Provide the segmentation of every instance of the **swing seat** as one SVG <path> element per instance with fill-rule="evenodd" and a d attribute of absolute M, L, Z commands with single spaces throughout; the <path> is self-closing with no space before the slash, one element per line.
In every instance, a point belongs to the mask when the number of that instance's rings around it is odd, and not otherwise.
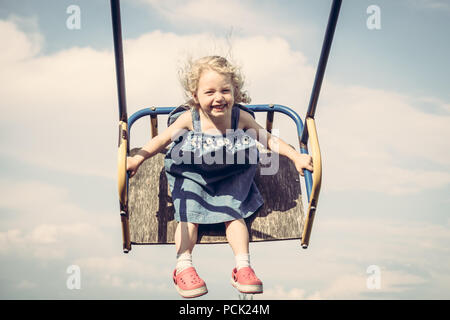
<path fill-rule="evenodd" d="M 174 209 L 164 168 L 164 162 L 165 152 L 162 152 L 146 160 L 133 178 L 129 180 L 128 203 L 130 242 L 134 245 L 157 244 L 173 244 L 175 230 L 178 222 L 174 218 Z M 247 226 L 251 242 L 279 240 L 301 239 L 304 222 L 304 215 L 299 175 L 291 160 L 283 156 L 279 156 L 279 170 L 273 175 L 262 175 L 260 162 L 255 177 L 255 182 L 264 200 L 264 205 L 255 213 L 246 219 Z M 197 243 L 203 244 L 210 243 L 226 243 L 225 228 L 224 222 L 216 224 L 201 224 L 199 227 Z M 130 151 L 131 157 L 138 152 L 139 147 Z M 260 153 L 269 151 L 260 149 Z"/>
<path fill-rule="evenodd" d="M 169 114 L 176 108 L 170 107 L 153 107 L 140 110 L 131 116 L 127 122 L 121 121 L 119 125 L 119 152 L 118 179 L 124 253 L 130 252 L 132 245 L 173 244 L 177 222 L 174 218 L 174 209 L 164 168 L 164 161 L 166 150 L 159 153 L 143 162 L 135 176 L 129 180 L 126 171 L 126 157 L 135 155 L 140 148 L 128 150 L 130 136 L 129 131 L 135 121 L 145 116 L 150 116 L 151 136 L 155 137 L 158 133 L 157 115 Z M 290 159 L 267 150 L 259 142 L 260 160 L 254 179 L 265 203 L 252 215 L 245 219 L 249 233 L 250 242 L 300 239 L 303 248 L 307 248 L 317 203 L 321 179 L 321 160 L 314 120 L 308 117 L 307 122 L 313 144 L 314 179 L 309 171 L 305 170 L 305 182 L 308 205 L 304 211 L 299 173 Z M 246 107 L 255 112 L 267 112 L 266 129 L 271 133 L 275 111 L 289 116 L 296 124 L 299 139 L 303 131 L 303 124 L 298 114 L 288 107 L 277 105 L 252 105 Z M 197 244 L 227 243 L 224 223 L 199 225 Z M 300 152 L 309 153 L 305 145 L 300 143 Z"/>

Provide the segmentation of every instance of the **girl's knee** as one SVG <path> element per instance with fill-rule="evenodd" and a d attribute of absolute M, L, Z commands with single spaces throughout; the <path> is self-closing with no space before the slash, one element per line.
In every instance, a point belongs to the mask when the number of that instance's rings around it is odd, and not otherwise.
<path fill-rule="evenodd" d="M 225 222 L 225 227 L 228 228 L 232 223 L 234 226 L 241 225 L 246 225 L 245 221 L 243 220 L 245 219 L 235 219 L 237 220 L 233 220 Z"/>
<path fill-rule="evenodd" d="M 231 221 L 227 221 L 225 222 L 225 226 L 227 229 L 229 225 L 235 221 L 237 220 L 232 220 Z"/>
<path fill-rule="evenodd" d="M 178 224 L 179 227 L 187 228 L 189 229 L 198 228 L 198 224 L 196 223 L 180 221 Z"/>
<path fill-rule="evenodd" d="M 190 223 L 189 221 L 188 225 L 189 223 L 189 228 L 195 230 L 199 229 L 198 228 L 199 224 L 195 223 Z"/>

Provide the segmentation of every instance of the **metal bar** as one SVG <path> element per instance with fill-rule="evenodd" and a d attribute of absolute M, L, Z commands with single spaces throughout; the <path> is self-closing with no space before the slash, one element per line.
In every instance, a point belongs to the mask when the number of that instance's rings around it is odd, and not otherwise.
<path fill-rule="evenodd" d="M 126 122 L 127 120 L 127 115 L 126 96 L 125 89 L 124 66 L 123 53 L 122 36 L 121 25 L 120 8 L 120 4 L 119 0 L 111 0 L 111 10 L 112 22 L 114 45 L 115 60 L 116 72 L 116 77 L 118 93 L 119 111 L 119 120 Z"/>
<path fill-rule="evenodd" d="M 297 128 L 297 132 L 299 136 L 303 130 L 303 123 L 299 115 L 295 111 L 288 107 L 281 105 L 272 105 L 266 104 L 264 105 L 247 105 L 245 106 L 254 112 L 271 112 L 273 111 L 282 113 L 290 117 L 295 123 Z M 128 120 L 128 131 L 130 131 L 133 124 L 140 118 L 145 116 L 158 115 L 164 115 L 168 114 L 176 108 L 174 107 L 152 107 L 150 108 L 145 108 L 137 111 L 130 116 Z"/>
<path fill-rule="evenodd" d="M 174 107 L 154 107 L 150 108 L 146 108 L 139 110 L 134 113 L 129 117 L 128 122 L 129 131 L 134 123 L 139 119 L 142 117 L 146 116 L 150 116 L 154 114 L 157 115 L 163 115 L 168 114 L 176 108 Z"/>
<path fill-rule="evenodd" d="M 277 112 L 282 113 L 288 116 L 295 122 L 297 130 L 297 135 L 300 142 L 300 137 L 304 127 L 303 123 L 299 115 L 295 111 L 290 108 L 286 106 L 274 104 L 265 104 L 263 105 L 247 105 L 246 107 L 255 112 Z M 162 114 L 163 115 L 168 114 L 176 108 L 174 107 L 153 107 L 149 108 L 145 108 L 137 111 L 131 115 L 128 121 L 128 128 L 129 140 L 131 135 L 131 128 L 136 121 L 142 117 L 147 116 L 158 115 Z M 312 188 L 313 184 L 312 175 L 310 171 L 304 169 L 305 177 L 304 175 L 307 198 L 308 203 L 309 202 Z M 308 150 L 300 145 L 300 152 L 308 155 Z"/>
<path fill-rule="evenodd" d="M 305 118 L 305 125 L 300 138 L 301 153 L 308 153 L 307 143 L 310 133 L 312 141 L 311 142 L 314 171 L 313 176 L 309 170 L 304 170 L 305 174 L 305 184 L 312 184 L 311 189 L 311 193 L 308 197 L 308 205 L 304 229 L 302 236 L 302 247 L 306 249 L 308 247 L 319 195 L 321 185 L 322 175 L 321 157 L 317 133 L 314 118 L 321 87 L 334 34 L 338 18 L 342 0 L 333 0 L 325 34 L 318 66 L 308 108 Z"/>
<path fill-rule="evenodd" d="M 321 52 L 315 78 L 313 87 L 305 119 L 309 118 L 314 118 L 321 87 L 327 63 L 338 18 L 342 1 L 343 0 L 333 0 L 328 21 Z M 308 130 L 303 130 L 301 137 L 301 143 L 306 145 L 308 140 Z"/>
<path fill-rule="evenodd" d="M 269 133 L 273 133 L 272 132 L 274 117 L 274 111 L 269 111 L 267 112 L 266 121 L 266 129 Z M 273 107 L 273 104 L 269 105 L 269 106 Z"/>
<path fill-rule="evenodd" d="M 119 0 L 110 0 L 113 34 L 115 58 L 116 76 L 118 94 L 119 112 L 119 137 L 118 160 L 118 183 L 120 210 L 123 244 L 123 252 L 128 253 L 131 249 L 128 209 L 128 176 L 126 170 L 126 160 L 129 150 L 128 118 L 127 113 L 124 74 L 122 36 L 121 30 L 120 7 Z"/>
<path fill-rule="evenodd" d="M 151 137 L 153 138 L 158 135 L 158 121 L 157 114 L 153 114 L 151 115 L 150 116 L 150 121 L 151 133 Z"/>

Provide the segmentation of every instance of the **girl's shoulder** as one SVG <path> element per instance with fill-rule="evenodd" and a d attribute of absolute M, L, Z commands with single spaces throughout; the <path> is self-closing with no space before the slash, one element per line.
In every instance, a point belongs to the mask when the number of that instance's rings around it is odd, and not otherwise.
<path fill-rule="evenodd" d="M 255 117 L 253 111 L 252 111 L 249 109 L 248 108 L 239 106 L 239 118 L 238 129 L 242 129 L 245 130 L 253 126 L 250 125 L 255 121 Z"/>
<path fill-rule="evenodd" d="M 173 110 L 169 115 L 167 123 L 167 126 L 170 126 L 176 122 L 178 126 L 189 130 L 193 130 L 192 118 L 192 114 L 191 109 L 187 106 L 182 105 Z"/>

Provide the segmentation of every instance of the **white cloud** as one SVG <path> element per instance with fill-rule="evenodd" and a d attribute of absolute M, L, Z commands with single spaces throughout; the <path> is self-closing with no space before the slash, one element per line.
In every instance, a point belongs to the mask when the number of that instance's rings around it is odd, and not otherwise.
<path fill-rule="evenodd" d="M 255 244 L 251 246 L 252 264 L 265 286 L 265 293 L 256 299 L 394 299 L 399 297 L 438 298 L 450 284 L 448 274 L 450 262 L 449 248 L 450 240 L 449 224 L 435 224 L 427 222 L 405 221 L 392 217 L 388 218 L 366 217 L 357 218 L 345 215 L 333 218 L 321 215 L 320 219 L 316 219 L 310 248 L 302 250 L 298 241 L 279 243 Z M 366 271 L 371 264 L 379 267 L 381 288 L 377 289 L 369 289 L 366 282 L 373 273 Z"/>
<path fill-rule="evenodd" d="M 217 0 L 195 0 L 183 1 L 171 0 L 167 1 L 153 0 L 140 0 L 140 2 L 148 4 L 163 17 L 176 26 L 184 25 L 189 28 L 196 27 L 203 30 L 211 30 L 211 28 L 220 28 L 223 30 L 236 31 L 240 34 L 263 34 L 271 36 L 276 35 L 301 37 L 300 29 L 305 30 L 297 21 L 295 25 L 291 25 L 286 21 L 286 17 L 282 18 L 277 16 L 270 4 L 258 2 L 254 3 L 232 0 L 224 2 Z"/>
<path fill-rule="evenodd" d="M 41 281 L 31 282 L 28 277 L 40 278 L 35 273 L 42 269 L 46 273 L 52 270 L 61 273 L 67 265 L 77 265 L 81 268 L 82 286 L 85 291 L 82 296 L 87 297 L 92 294 L 113 288 L 128 289 L 128 294 L 135 295 L 139 292 L 156 297 L 160 294 L 169 295 L 174 291 L 169 289 L 171 269 L 160 265 L 167 253 L 173 258 L 173 250 L 158 253 L 158 260 L 151 255 L 143 255 L 139 248 L 134 248 L 133 252 L 125 256 L 121 250 L 121 240 L 120 221 L 118 213 L 105 212 L 80 208 L 69 196 L 68 190 L 47 183 L 34 181 L 24 182 L 1 179 L 0 184 L 0 205 L 2 216 L 0 223 L 0 260 L 4 265 L 3 274 L 12 285 L 4 288 L 3 294 L 8 298 L 21 297 L 22 292 L 33 292 L 39 295 L 39 291 L 31 291 L 37 287 L 42 288 L 45 296 L 56 297 L 61 293 L 54 291 L 54 285 L 60 287 L 66 281 L 59 276 L 53 277 L 46 284 Z M 15 272 L 10 263 L 14 261 L 21 261 L 26 272 Z M 113 293 L 108 297 L 117 297 Z"/>
<path fill-rule="evenodd" d="M 71 201 L 67 188 L 40 181 L 31 180 L 27 181 L 16 181 L 8 179 L 0 179 L 0 190 L 3 196 L 0 199 L 0 206 L 6 211 L 15 213 L 13 222 L 20 223 L 21 227 L 29 228 L 41 224 L 49 224 L 62 225 L 68 223 L 85 223 L 92 220 L 92 214 Z M 99 211 L 96 217 L 99 223 L 104 225 L 109 226 L 108 220 L 104 219 L 105 215 L 103 211 Z M 2 218 L 1 224 L 6 227 L 11 227 L 8 217 Z"/>
<path fill-rule="evenodd" d="M 156 261 L 152 264 L 148 263 L 144 260 L 135 258 L 128 255 L 119 255 L 121 256 L 99 257 L 89 257 L 77 259 L 74 263 L 79 266 L 83 274 L 88 275 L 91 285 L 97 285 L 105 287 L 119 287 L 133 289 L 153 289 L 158 288 L 158 290 L 169 291 L 165 284 L 171 282 L 166 279 L 170 279 L 170 272 L 165 268 L 160 268 Z"/>
<path fill-rule="evenodd" d="M 450 174 L 448 170 L 450 164 L 449 141 L 444 138 L 450 135 L 449 117 L 436 114 L 426 113 L 411 105 L 412 98 L 378 89 L 372 89 L 355 86 L 345 87 L 329 83 L 324 88 L 317 119 L 322 150 L 323 150 L 325 183 L 327 188 L 342 190 L 355 189 L 358 185 L 360 189 L 395 194 L 410 194 L 419 192 L 429 188 L 438 188 L 446 186 L 450 181 Z M 435 168 L 429 165 L 435 163 Z"/>
<path fill-rule="evenodd" d="M 419 8 L 442 10 L 450 10 L 450 4 L 447 2 L 443 0 L 417 0 L 413 3 Z"/>
<path fill-rule="evenodd" d="M 24 60 L 32 57 L 38 53 L 42 47 L 43 39 L 42 35 L 33 29 L 37 29 L 37 24 L 36 19 L 26 19 L 12 14 L 8 19 L 8 21 L 0 20 L 0 35 L 2 39 L 12 40 L 13 42 L 8 45 L 5 45 L 0 56 L 0 64 L 3 66 L 10 62 Z M 18 25 L 25 25 L 30 32 L 26 33 L 18 29 Z"/>
<path fill-rule="evenodd" d="M 16 229 L 10 229 L 12 230 L 8 230 L 5 232 L 0 232 L 0 242 L 1 244 L 0 249 L 0 253 L 4 253 L 9 251 L 11 247 L 12 248 L 16 249 L 17 247 L 21 248 L 24 247 L 25 241 L 24 237 L 22 235 L 20 230 Z"/>
<path fill-rule="evenodd" d="M 343 274 L 334 279 L 328 286 L 319 292 L 320 299 L 363 299 L 381 297 L 385 297 L 393 294 L 402 293 L 410 290 L 416 286 L 426 284 L 427 280 L 415 275 L 397 271 L 381 270 L 380 275 L 380 288 L 368 288 L 367 283 L 368 277 L 371 275 L 365 274 Z"/>
<path fill-rule="evenodd" d="M 282 286 L 278 285 L 277 286 L 264 289 L 264 293 L 261 298 L 265 300 L 316 300 L 320 299 L 320 294 L 321 293 L 317 292 L 309 296 L 308 296 L 305 290 L 297 288 L 286 289 Z"/>
<path fill-rule="evenodd" d="M 20 289 L 26 290 L 33 289 L 37 287 L 37 284 L 34 282 L 27 280 L 22 280 L 17 284 L 17 288 Z"/>
<path fill-rule="evenodd" d="M 42 224 L 35 227 L 30 231 L 24 231 L 20 229 L 12 229 L 0 232 L 0 254 L 7 255 L 14 253 L 24 257 L 30 257 L 30 255 L 40 260 L 59 259 L 65 258 L 69 250 L 80 247 L 79 239 L 90 241 L 98 237 L 99 230 L 93 226 L 88 224 L 76 223 L 77 224 L 58 225 Z"/>
<path fill-rule="evenodd" d="M 353 248 L 346 253 L 341 253 L 341 259 L 354 259 L 357 251 L 359 261 L 373 261 L 373 264 L 381 264 L 377 259 L 383 259 L 387 261 L 393 261 L 400 260 L 404 263 L 416 263 L 422 259 L 424 255 L 428 255 L 427 259 L 420 263 L 429 267 L 436 261 L 448 256 L 448 245 L 450 242 L 449 224 L 437 224 L 421 221 L 405 221 L 393 218 L 388 219 L 384 218 L 368 217 L 363 218 L 341 219 L 320 219 L 315 227 L 315 233 L 325 235 L 340 240 L 334 245 L 327 248 L 323 248 L 324 254 L 331 253 L 339 247 Z"/>
<path fill-rule="evenodd" d="M 90 243 L 107 243 L 109 239 L 105 232 L 112 226 L 113 222 L 100 212 L 89 212 L 72 203 L 68 197 L 67 191 L 63 188 L 36 181 L 24 182 L 18 182 L 2 179 L 0 183 L 0 192 L 3 196 L 0 200 L 0 206 L 3 212 L 8 213 L 1 219 L 0 244 L 0 254 L 7 255 L 16 254 L 23 257 L 31 256 L 39 260 L 58 259 L 65 258 L 72 251 L 86 251 L 85 244 Z"/>
<path fill-rule="evenodd" d="M 0 53 L 2 73 L 0 77 L 2 101 L 1 106 L 3 114 L 2 121 L 5 132 L 0 140 L 5 153 L 41 165 L 79 173 L 112 176 L 112 165 L 107 157 L 100 165 L 93 165 L 93 145 L 99 155 L 110 153 L 114 143 L 111 137 L 114 126 L 108 129 L 107 123 L 113 123 L 114 80 L 113 65 L 109 59 L 111 53 L 97 52 L 88 48 L 74 48 L 48 56 L 39 56 L 34 48 L 38 45 L 25 34 L 17 29 L 12 22 L 1 21 L 0 29 L 9 51 Z"/>
<path fill-rule="evenodd" d="M 358 219 L 321 219 L 316 226 L 315 235 L 322 234 L 323 238 L 317 240 L 318 252 L 313 253 L 321 260 L 316 261 L 316 267 L 308 275 L 314 278 L 318 274 L 324 274 L 324 268 L 329 271 L 324 284 L 319 290 L 322 299 L 358 299 L 390 297 L 411 292 L 418 293 L 416 288 L 434 286 L 440 282 L 442 287 L 448 285 L 448 245 L 450 241 L 449 225 L 438 225 L 425 222 L 404 221 L 393 219 L 362 218 Z M 371 273 L 366 273 L 368 265 L 377 265 L 380 269 L 381 289 L 371 289 L 367 287 L 367 280 Z"/>

